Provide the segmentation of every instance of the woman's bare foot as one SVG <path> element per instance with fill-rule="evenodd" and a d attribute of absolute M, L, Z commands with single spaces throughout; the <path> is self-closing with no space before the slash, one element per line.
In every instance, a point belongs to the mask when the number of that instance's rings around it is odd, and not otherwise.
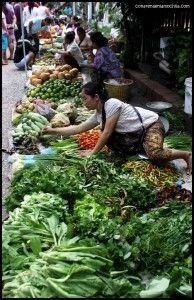
<path fill-rule="evenodd" d="M 187 175 L 191 175 L 192 173 L 192 153 L 190 153 L 192 152 L 188 153 L 187 158 L 185 160 L 187 164 L 187 170 L 186 168 Z"/>

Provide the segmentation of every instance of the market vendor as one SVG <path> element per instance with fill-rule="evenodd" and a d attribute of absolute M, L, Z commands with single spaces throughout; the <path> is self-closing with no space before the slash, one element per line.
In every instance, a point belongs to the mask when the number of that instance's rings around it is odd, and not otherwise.
<path fill-rule="evenodd" d="M 37 48 L 33 47 L 29 39 L 27 39 L 27 37 L 24 40 L 21 38 L 17 41 L 16 48 L 14 56 L 14 61 L 15 65 L 18 69 L 23 70 L 25 69 L 25 63 L 27 66 L 28 71 L 34 63 L 37 52 Z M 24 42 L 25 53 L 25 57 L 24 54 L 23 43 Z"/>
<path fill-rule="evenodd" d="M 84 58 L 82 53 L 79 47 L 75 41 L 75 33 L 71 31 L 66 33 L 63 46 L 64 46 L 64 50 L 60 50 L 56 49 L 57 50 L 51 50 L 51 52 L 60 54 L 61 55 L 60 59 L 63 64 L 68 64 L 73 68 L 78 68 L 76 69 L 80 70 L 80 64 L 83 63 Z"/>
<path fill-rule="evenodd" d="M 97 51 L 95 55 L 94 60 L 92 64 L 82 65 L 80 66 L 83 67 L 91 68 L 98 71 L 98 75 L 99 75 L 98 81 L 103 82 L 103 80 L 111 78 L 120 78 L 122 75 L 121 66 L 120 68 L 120 63 L 116 55 L 110 48 L 108 45 L 108 40 L 103 36 L 101 32 L 94 32 L 90 34 L 90 38 L 92 42 L 92 47 L 93 49 L 97 49 Z"/>
<path fill-rule="evenodd" d="M 86 108 L 89 110 L 96 110 L 96 112 L 86 121 L 78 125 L 61 128 L 51 128 L 47 127 L 43 129 L 43 133 L 64 135 L 68 136 L 78 134 L 92 129 L 101 124 L 102 133 L 96 145 L 93 150 L 84 151 L 81 155 L 86 156 L 93 155 L 97 153 L 106 145 L 113 151 L 121 155 L 125 155 L 137 153 L 141 151 L 145 152 L 149 159 L 156 163 L 166 162 L 176 159 L 182 159 L 186 161 L 188 174 L 191 174 L 192 170 L 192 152 L 176 150 L 176 149 L 163 148 L 164 137 L 165 133 L 164 127 L 158 116 L 155 112 L 138 107 L 134 107 L 131 105 L 114 98 L 109 98 L 107 92 L 98 83 L 88 82 L 83 87 L 82 92 Z"/>
<path fill-rule="evenodd" d="M 28 24 L 27 28 L 26 26 L 28 37 L 32 38 L 35 34 L 39 42 L 38 33 L 38 32 L 43 31 L 45 31 L 49 33 L 51 41 L 52 47 L 53 45 L 53 38 L 49 30 L 49 25 L 51 25 L 53 21 L 54 20 L 50 17 L 46 17 L 45 20 L 39 17 L 31 19 L 31 20 Z M 39 51 L 39 43 L 40 42 L 36 43 L 37 50 Z"/>

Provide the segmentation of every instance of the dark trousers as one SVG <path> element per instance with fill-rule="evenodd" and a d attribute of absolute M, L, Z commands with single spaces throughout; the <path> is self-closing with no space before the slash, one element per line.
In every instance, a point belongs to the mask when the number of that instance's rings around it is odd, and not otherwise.
<path fill-rule="evenodd" d="M 33 42 L 34 40 L 34 46 L 37 50 L 37 52 L 39 52 L 39 48 L 40 44 L 38 34 L 34 33 L 36 34 L 32 34 L 31 39 Z M 26 28 L 24 28 L 24 35 L 27 36 L 28 34 Z"/>

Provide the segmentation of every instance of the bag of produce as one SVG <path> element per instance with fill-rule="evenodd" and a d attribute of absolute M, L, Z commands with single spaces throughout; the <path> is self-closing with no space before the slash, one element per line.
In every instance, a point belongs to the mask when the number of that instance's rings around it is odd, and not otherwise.
<path fill-rule="evenodd" d="M 52 109 L 50 104 L 43 103 L 43 101 L 39 100 L 38 99 L 35 103 L 35 112 L 36 112 L 43 116 L 48 120 L 50 121 L 55 115 L 57 112 L 53 109 Z"/>
<path fill-rule="evenodd" d="M 64 127 L 70 125 L 70 121 L 68 117 L 68 116 L 61 112 L 58 113 L 52 118 L 51 123 L 50 121 L 52 127 L 54 128 L 59 127 Z"/>
<path fill-rule="evenodd" d="M 67 115 L 71 123 L 74 123 L 76 118 L 77 118 L 77 110 L 75 106 L 73 104 L 69 103 L 64 103 L 60 105 L 59 105 L 57 109 L 55 110 L 58 112 L 62 112 L 66 115 Z"/>

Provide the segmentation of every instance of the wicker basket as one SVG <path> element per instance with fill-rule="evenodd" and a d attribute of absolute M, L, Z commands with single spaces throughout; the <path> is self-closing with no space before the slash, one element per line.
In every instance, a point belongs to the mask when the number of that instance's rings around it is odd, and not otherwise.
<path fill-rule="evenodd" d="M 116 98 L 125 102 L 129 102 L 130 98 L 130 94 L 132 83 L 133 85 L 133 80 L 129 79 L 128 79 L 122 78 L 124 79 L 112 79 L 104 80 L 105 88 L 107 91 L 110 97 Z M 118 84 L 112 83 L 111 82 L 111 81 L 115 80 L 119 83 Z"/>

